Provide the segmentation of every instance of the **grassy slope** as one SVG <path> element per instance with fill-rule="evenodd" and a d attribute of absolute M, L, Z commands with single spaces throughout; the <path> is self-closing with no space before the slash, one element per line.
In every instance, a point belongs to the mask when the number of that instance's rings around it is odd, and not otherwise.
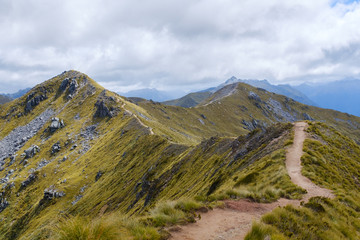
<path fill-rule="evenodd" d="M 210 92 L 194 92 L 196 93 L 192 93 L 185 95 L 185 96 L 178 99 L 167 101 L 163 102 L 164 105 L 178 106 L 188 108 L 197 106 L 200 103 L 206 99 L 211 96 L 212 93 Z"/>
<path fill-rule="evenodd" d="M 184 108 L 173 106 L 167 106 L 147 101 L 139 103 L 139 106 L 147 111 L 149 119 L 148 124 L 158 130 L 157 133 L 165 136 L 171 141 L 187 143 L 196 143 L 206 138 L 213 136 L 234 136 L 246 133 L 250 130 L 243 124 L 243 120 L 250 122 L 256 119 L 260 125 L 267 126 L 280 121 L 288 121 L 267 108 L 267 102 L 271 99 L 278 101 L 281 105 L 282 109 L 300 120 L 304 119 L 304 113 L 308 114 L 317 121 L 322 121 L 331 126 L 333 126 L 345 133 L 360 143 L 360 118 L 358 117 L 336 111 L 309 106 L 296 102 L 286 97 L 258 89 L 243 83 L 239 83 L 234 93 L 226 97 L 221 98 L 210 103 L 216 95 L 216 93 L 201 105 L 194 108 Z M 261 98 L 260 102 L 248 98 L 250 91 L 255 93 Z"/>
<path fill-rule="evenodd" d="M 303 191 L 292 184 L 284 169 L 284 153 L 283 146 L 289 143 L 291 136 L 288 125 L 278 125 L 262 131 L 256 131 L 245 137 L 233 137 L 250 132 L 241 125 L 241 119 L 251 120 L 250 114 L 254 118 L 269 124 L 276 121 L 273 116 L 265 116 L 262 109 L 255 106 L 253 101 L 247 97 L 249 90 L 256 92 L 262 99 L 261 106 L 270 97 L 285 102 L 285 97 L 280 96 L 258 90 L 247 85 L 238 85 L 238 93 L 202 107 L 188 109 L 147 102 L 133 104 L 110 92 L 105 94 L 116 99 L 115 107 L 120 110 L 115 118 L 93 119 L 95 111 L 94 105 L 104 89 L 85 75 L 74 72 L 67 72 L 37 86 L 34 90 L 44 86 L 48 91 L 48 99 L 36 106 L 32 112 L 25 116 L 15 117 L 22 112 L 27 95 L 4 106 L 0 120 L 0 137 L 4 137 L 17 126 L 26 124 L 50 106 L 56 111 L 56 115 L 65 121 L 66 127 L 50 135 L 44 132 L 48 125 L 44 126 L 18 153 L 34 144 L 40 145 L 41 152 L 29 161 L 29 165 L 24 168 L 19 155 L 13 167 L 15 179 L 9 180 L 16 185 L 4 191 L 10 206 L 1 213 L 2 224 L 0 228 L 0 235 L 10 239 L 40 239 L 51 232 L 48 227 L 56 224 L 63 215 L 83 215 L 92 219 L 107 213 L 116 212 L 120 214 L 138 215 L 147 211 L 160 201 L 182 197 L 196 197 L 203 200 L 230 197 L 249 197 L 257 201 L 272 201 L 281 196 L 296 198 Z M 76 74 L 81 81 L 87 78 L 89 84 L 95 86 L 95 92 L 88 95 L 89 85 L 85 85 L 71 101 L 57 92 L 63 78 Z M 44 189 L 52 185 L 66 193 L 64 197 L 53 200 L 44 205 L 40 203 Z M 42 159 L 51 160 L 49 164 L 37 172 L 38 180 L 24 189 L 19 188 L 21 184 Z M 98 123 L 93 139 L 87 141 L 81 134 L 87 127 Z M 62 150 L 54 156 L 50 154 L 51 146 L 58 141 L 62 144 Z M 304 105 L 293 103 L 294 109 L 298 108 L 302 111 L 314 111 L 311 116 L 316 116 L 315 109 L 307 109 Z M 258 171 L 265 172 L 270 184 L 262 184 Z M 337 113 L 342 118 L 357 121 L 357 118 Z M 99 180 L 95 182 L 95 175 L 100 171 L 104 174 Z M 84 195 L 74 206 L 71 202 L 80 195 Z M 153 128 L 155 135 L 151 135 L 145 124 Z M 71 146 L 78 143 L 78 148 L 71 150 Z M 92 146 L 87 152 L 83 148 L 87 145 Z M 65 162 L 59 161 L 65 156 L 69 157 Z M 1 178 L 11 168 L 0 173 Z M 65 147 L 65 142 L 75 142 Z M 74 118 L 78 114 L 80 118 Z"/>
<path fill-rule="evenodd" d="M 312 138 L 305 141 L 304 148 L 305 153 L 302 158 L 303 167 L 303 174 L 309 178 L 318 185 L 322 185 L 334 191 L 336 198 L 331 200 L 324 198 L 313 198 L 307 203 L 303 207 L 297 208 L 289 206 L 284 208 L 277 209 L 262 218 L 262 223 L 254 226 L 251 233 L 248 235 L 248 239 L 262 239 L 267 235 L 271 235 L 274 239 L 278 238 L 303 239 L 360 239 L 360 205 L 358 199 L 360 199 L 360 185 L 359 181 L 360 175 L 360 147 L 356 143 L 333 128 L 321 123 L 311 123 L 308 132 Z"/>

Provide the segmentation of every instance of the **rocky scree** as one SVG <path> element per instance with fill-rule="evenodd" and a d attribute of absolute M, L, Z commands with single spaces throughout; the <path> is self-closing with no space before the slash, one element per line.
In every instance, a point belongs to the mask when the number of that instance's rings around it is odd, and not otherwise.
<path fill-rule="evenodd" d="M 6 159 L 10 157 L 10 161 L 9 165 L 15 161 L 14 157 L 15 157 L 17 151 L 21 149 L 29 139 L 30 139 L 41 129 L 54 113 L 53 109 L 47 109 L 36 118 L 29 123 L 24 126 L 17 127 L 1 140 L 0 141 L 0 169 L 5 163 Z"/>

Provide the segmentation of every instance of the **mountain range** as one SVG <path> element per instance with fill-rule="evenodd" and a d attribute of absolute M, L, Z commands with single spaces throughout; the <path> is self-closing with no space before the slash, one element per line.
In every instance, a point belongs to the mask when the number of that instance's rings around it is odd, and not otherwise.
<path fill-rule="evenodd" d="M 4 104 L 4 103 L 12 101 L 12 100 L 20 97 L 27 93 L 30 89 L 31 88 L 28 88 L 20 90 L 15 93 L 9 94 L 0 94 L 0 104 Z"/>
<path fill-rule="evenodd" d="M 267 91 L 283 95 L 293 99 L 299 102 L 309 105 L 316 106 L 316 104 L 312 101 L 305 95 L 301 92 L 297 90 L 289 85 L 274 85 L 270 84 L 267 80 L 248 80 L 238 79 L 234 76 L 227 80 L 223 83 L 216 87 L 209 88 L 198 92 L 188 94 L 178 99 L 166 101 L 163 103 L 167 105 L 172 105 L 186 107 L 193 107 L 197 105 L 207 98 L 213 93 L 226 86 L 227 85 L 240 82 L 248 84 L 255 87 L 267 90 Z"/>
<path fill-rule="evenodd" d="M 261 233 L 261 239 L 322 239 L 332 235 L 335 239 L 356 239 L 360 232 L 359 198 L 360 160 L 360 118 L 349 114 L 300 103 L 291 98 L 240 82 L 227 84 L 212 92 L 193 108 L 171 106 L 148 100 L 136 101 L 105 89 L 85 74 L 70 69 L 36 86 L 21 97 L 0 106 L 0 238 L 5 239 L 70 239 L 75 236 L 87 239 L 169 239 L 172 226 L 195 221 L 200 218 L 199 211 L 206 211 L 221 204 L 224 199 L 245 199 L 250 202 L 274 202 L 281 198 L 300 199 L 307 191 L 292 182 L 285 168 L 286 149 L 294 143 L 294 121 L 308 122 L 307 139 L 304 143 L 303 172 L 312 181 L 333 191 L 336 198 L 314 197 L 297 207 L 291 206 L 276 209 L 253 226 L 250 234 Z"/>
<path fill-rule="evenodd" d="M 344 79 L 340 81 L 329 82 L 325 83 L 309 84 L 304 84 L 293 87 L 302 92 L 312 100 L 320 106 L 324 108 L 334 109 L 351 114 L 355 115 L 360 116 L 360 105 L 356 103 L 360 102 L 360 79 Z"/>

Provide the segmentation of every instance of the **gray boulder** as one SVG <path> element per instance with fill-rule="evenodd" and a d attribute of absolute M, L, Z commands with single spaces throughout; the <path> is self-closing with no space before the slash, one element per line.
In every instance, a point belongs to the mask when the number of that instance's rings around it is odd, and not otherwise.
<path fill-rule="evenodd" d="M 40 152 L 40 147 L 39 147 L 36 145 L 32 145 L 32 146 L 24 151 L 24 155 L 25 159 L 27 159 L 31 158 L 36 155 L 36 153 Z"/>
<path fill-rule="evenodd" d="M 59 129 L 64 127 L 65 126 L 64 121 L 59 119 L 60 118 L 52 118 L 51 121 L 51 123 L 49 127 L 51 133 L 52 131 L 52 133 Z"/>
<path fill-rule="evenodd" d="M 59 198 L 65 196 L 65 193 L 63 191 L 59 191 L 56 189 L 52 187 L 51 187 L 49 188 L 48 188 L 44 190 L 44 194 L 43 199 L 46 200 L 51 200 L 55 198 Z"/>
<path fill-rule="evenodd" d="M 55 154 L 61 150 L 61 147 L 60 142 L 58 142 L 54 144 L 51 149 L 51 154 Z"/>

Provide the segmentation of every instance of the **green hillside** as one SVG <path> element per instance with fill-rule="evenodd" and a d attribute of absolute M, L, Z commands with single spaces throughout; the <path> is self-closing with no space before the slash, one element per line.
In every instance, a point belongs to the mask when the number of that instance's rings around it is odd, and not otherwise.
<path fill-rule="evenodd" d="M 132 102 L 112 92 L 105 90 L 87 75 L 74 71 L 67 71 L 35 87 L 22 97 L 2 106 L 0 120 L 0 213 L 0 239 L 60 239 L 58 226 L 65 231 L 67 221 L 82 229 L 93 224 L 87 231 L 105 226 L 114 239 L 149 239 L 165 238 L 166 234 L 160 226 L 195 220 L 191 210 L 204 205 L 212 205 L 214 201 L 231 197 L 247 198 L 260 202 L 271 202 L 281 197 L 297 199 L 305 192 L 291 182 L 285 168 L 285 150 L 292 142 L 292 125 L 288 122 L 313 119 L 326 123 L 310 125 L 309 131 L 314 132 L 314 138 L 328 143 L 326 151 L 316 149 L 312 139 L 306 143 L 307 153 L 304 158 L 307 163 L 305 170 L 307 175 L 316 182 L 327 183 L 339 196 L 356 187 L 359 175 L 356 158 L 358 145 L 351 139 L 359 141 L 360 118 L 334 111 L 307 106 L 284 97 L 241 83 L 228 86 L 215 93 L 198 107 L 188 108 L 164 105 L 150 101 Z M 333 144 L 349 161 L 349 174 L 341 164 L 342 159 L 337 157 L 335 165 L 321 167 L 321 161 L 314 158 L 313 154 L 333 154 Z M 177 202 L 172 219 L 167 211 L 161 210 L 162 202 L 183 199 L 192 204 Z M 340 139 L 333 143 L 324 137 L 332 133 L 334 126 Z M 358 195 L 348 195 L 350 208 Z M 331 170 L 336 177 L 329 178 L 326 174 L 316 175 Z M 324 136 L 317 132 L 317 126 L 321 126 Z M 340 182 L 344 185 L 333 185 Z"/>
<path fill-rule="evenodd" d="M 178 106 L 188 108 L 197 106 L 199 104 L 206 99 L 212 95 L 212 93 L 210 92 L 205 91 L 203 92 L 197 92 L 188 94 L 178 99 L 166 101 L 161 104 L 167 105 L 176 106 Z"/>
<path fill-rule="evenodd" d="M 290 206 L 283 208 L 279 208 L 268 214 L 263 217 L 261 223 L 254 226 L 251 233 L 248 235 L 248 239 L 262 239 L 268 234 L 271 238 L 280 239 L 360 239 L 360 204 L 358 200 L 360 199 L 360 184 L 359 180 L 360 174 L 360 149 L 359 145 L 333 128 L 321 123 L 310 123 L 308 131 L 311 138 L 306 140 L 304 147 L 304 154 L 302 158 L 303 170 L 303 174 L 319 185 L 323 185 L 333 190 L 336 195 L 336 199 L 330 199 L 318 197 L 310 199 L 309 203 L 304 203 L 303 207 L 297 208 Z"/>

